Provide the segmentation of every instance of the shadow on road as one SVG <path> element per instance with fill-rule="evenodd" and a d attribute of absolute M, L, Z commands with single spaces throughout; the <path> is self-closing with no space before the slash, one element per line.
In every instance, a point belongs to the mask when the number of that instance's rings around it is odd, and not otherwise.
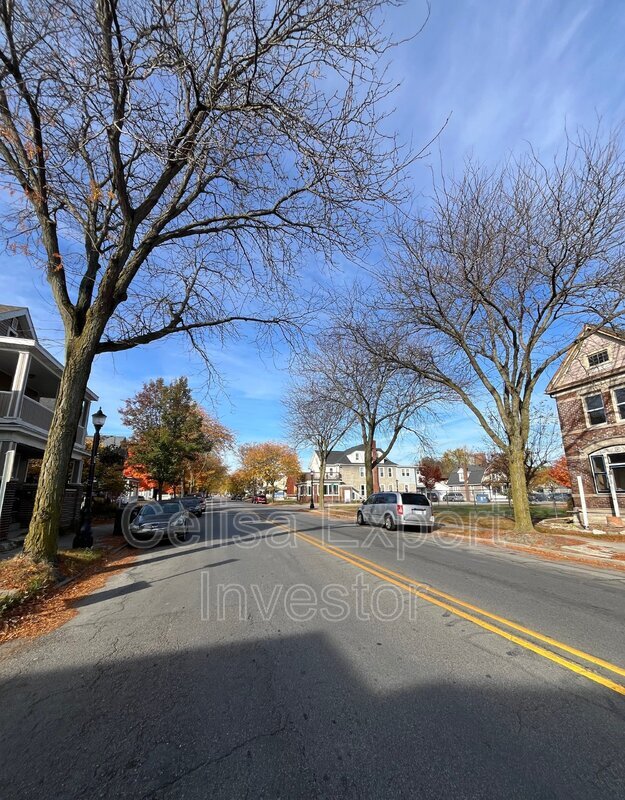
<path fill-rule="evenodd" d="M 196 647 L 177 648 L 154 642 L 154 651 L 136 658 L 111 653 L 80 665 L 54 669 L 43 659 L 0 686 L 2 714 L 0 796 L 17 800 L 36 797 L 169 798 L 441 798 L 622 798 L 625 785 L 625 707 L 622 698 L 571 677 L 540 690 L 518 681 L 494 685 L 488 674 L 477 684 L 420 678 L 418 671 L 398 687 L 396 675 L 370 670 L 372 660 L 365 652 L 347 662 L 328 636 L 319 632 L 215 646 L 201 646 L 203 631 L 198 627 Z"/>

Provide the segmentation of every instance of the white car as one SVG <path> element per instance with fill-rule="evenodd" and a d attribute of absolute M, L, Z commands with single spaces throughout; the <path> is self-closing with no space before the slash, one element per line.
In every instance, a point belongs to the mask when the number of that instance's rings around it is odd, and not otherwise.
<path fill-rule="evenodd" d="M 372 495 L 359 507 L 356 520 L 358 525 L 382 525 L 388 530 L 412 526 L 417 526 L 431 531 L 434 524 L 434 519 L 430 502 L 425 494 L 420 493 L 396 492 L 381 492 Z"/>

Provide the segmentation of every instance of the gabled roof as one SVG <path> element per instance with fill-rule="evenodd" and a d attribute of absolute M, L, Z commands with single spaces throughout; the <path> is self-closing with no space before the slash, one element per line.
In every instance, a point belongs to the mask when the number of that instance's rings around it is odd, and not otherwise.
<path fill-rule="evenodd" d="M 486 468 L 475 465 L 468 465 L 468 485 L 481 485 L 484 477 L 485 469 Z M 449 476 L 447 482 L 449 486 L 464 486 L 465 482 L 464 475 L 461 481 L 459 475 L 461 469 L 455 469 Z"/>
<path fill-rule="evenodd" d="M 355 465 L 355 462 L 350 461 L 347 456 L 348 456 L 356 452 L 364 452 L 364 446 L 361 444 L 346 449 L 341 451 L 332 451 L 328 456 L 326 462 L 328 464 L 346 464 Z M 395 462 L 387 458 L 385 458 L 379 465 L 397 466 Z M 317 457 L 319 454 L 317 451 Z"/>
<path fill-rule="evenodd" d="M 562 387 L 563 381 L 575 360 L 586 343 L 596 336 L 613 340 L 621 347 L 625 347 L 625 329 L 612 324 L 596 328 L 592 325 L 586 324 L 572 343 L 564 358 L 549 382 L 545 390 L 546 394 L 553 395 Z M 604 377 L 605 370 L 595 372 L 576 379 L 571 382 L 571 387 L 595 381 L 600 377 Z"/>
<path fill-rule="evenodd" d="M 22 318 L 25 324 L 22 326 L 25 330 L 26 334 L 23 338 L 37 340 L 36 332 L 28 308 L 2 304 L 0 304 L 0 320 L 3 320 L 17 318 Z"/>

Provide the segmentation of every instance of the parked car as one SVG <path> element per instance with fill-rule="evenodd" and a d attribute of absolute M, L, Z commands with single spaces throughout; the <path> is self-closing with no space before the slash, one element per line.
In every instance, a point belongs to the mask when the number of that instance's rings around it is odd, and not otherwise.
<path fill-rule="evenodd" d="M 205 506 L 201 498 L 192 496 L 185 496 L 180 499 L 181 503 L 188 512 L 198 517 L 202 515 L 205 509 Z"/>
<path fill-rule="evenodd" d="M 257 495 L 254 495 L 252 499 L 252 503 L 257 504 L 267 504 L 267 499 L 265 495 L 259 495 L 261 494 Z"/>
<path fill-rule="evenodd" d="M 571 499 L 572 495 L 566 492 L 557 492 L 552 495 L 553 500 L 557 502 L 567 502 Z"/>
<path fill-rule="evenodd" d="M 528 495 L 529 502 L 547 502 L 550 498 L 546 493 L 542 492 L 533 492 Z"/>
<path fill-rule="evenodd" d="M 428 491 L 427 493 L 426 491 L 426 496 L 430 501 L 431 503 L 440 501 L 439 495 L 437 492 L 433 491 Z"/>
<path fill-rule="evenodd" d="M 443 497 L 443 501 L 452 502 L 463 502 L 465 499 L 464 495 L 460 492 L 447 492 Z"/>
<path fill-rule="evenodd" d="M 161 503 L 152 503 L 143 505 L 130 525 L 130 531 L 134 540 L 150 541 L 157 544 L 168 538 L 172 541 L 185 541 L 189 530 L 190 522 L 187 510 L 179 500 L 168 500 Z"/>
<path fill-rule="evenodd" d="M 434 523 L 430 501 L 424 493 L 393 492 L 372 494 L 358 509 L 356 519 L 358 525 L 370 524 L 383 526 L 388 530 L 412 526 L 416 526 L 431 530 Z"/>
<path fill-rule="evenodd" d="M 491 502 L 491 499 L 489 494 L 485 493 L 476 493 L 475 498 L 475 502 L 478 504 L 486 504 Z"/>

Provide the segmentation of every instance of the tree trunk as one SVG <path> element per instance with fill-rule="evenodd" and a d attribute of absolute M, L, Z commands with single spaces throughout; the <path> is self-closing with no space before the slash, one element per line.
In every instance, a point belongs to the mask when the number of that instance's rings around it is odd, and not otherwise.
<path fill-rule="evenodd" d="M 373 469 L 372 463 L 373 459 L 371 450 L 372 442 L 367 440 L 363 441 L 364 447 L 365 475 L 366 481 L 366 496 L 368 497 L 374 492 Z"/>
<path fill-rule="evenodd" d="M 320 457 L 320 469 L 319 486 L 318 505 L 320 510 L 323 510 L 324 506 L 324 493 L 323 489 L 325 481 L 326 465 L 326 461 L 325 457 Z"/>
<path fill-rule="evenodd" d="M 527 491 L 525 468 L 525 447 L 520 437 L 514 437 L 510 443 L 508 451 L 510 485 L 515 523 L 515 530 L 519 532 L 532 532 L 533 528 Z"/>
<path fill-rule="evenodd" d="M 31 522 L 24 544 L 24 553 L 36 561 L 53 560 L 56 554 L 62 502 L 67 480 L 68 469 L 82 409 L 82 405 L 96 348 L 87 346 L 81 336 L 69 340 L 66 350 L 66 362 L 62 374 L 46 447 L 44 452 Z"/>

